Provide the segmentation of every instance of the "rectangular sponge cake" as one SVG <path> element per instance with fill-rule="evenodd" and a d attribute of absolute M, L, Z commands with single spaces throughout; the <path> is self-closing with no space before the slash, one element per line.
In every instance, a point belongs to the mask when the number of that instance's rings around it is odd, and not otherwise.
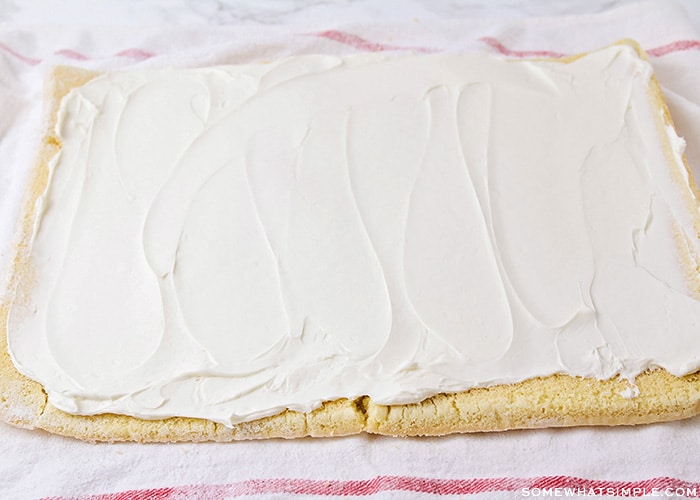
<path fill-rule="evenodd" d="M 691 417 L 699 412 L 700 384 L 698 193 L 651 65 L 635 41 L 623 41 L 598 51 L 557 60 L 509 60 L 479 55 L 410 55 L 302 56 L 269 63 L 194 69 L 141 70 L 99 74 L 69 67 L 56 67 L 47 80 L 48 120 L 23 207 L 6 301 L 0 309 L 0 414 L 5 422 L 93 441 L 163 442 L 340 436 L 365 432 L 395 436 L 434 436 L 463 432 L 588 425 L 632 425 Z"/>

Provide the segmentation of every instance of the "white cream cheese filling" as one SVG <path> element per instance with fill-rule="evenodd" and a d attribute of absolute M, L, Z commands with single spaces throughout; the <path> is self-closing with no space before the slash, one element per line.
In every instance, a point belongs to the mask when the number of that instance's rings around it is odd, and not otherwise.
<path fill-rule="evenodd" d="M 12 307 L 8 323 L 10 352 L 19 371 L 41 382 L 54 406 L 77 415 L 110 412 L 149 418 L 175 416 L 202 417 L 229 425 L 291 409 L 307 411 L 330 399 L 368 395 L 380 403 L 413 403 L 431 395 L 561 373 L 600 378 L 633 377 L 649 367 L 661 367 L 678 376 L 700 369 L 700 307 L 680 256 L 697 256 L 697 203 L 687 185 L 682 140 L 662 120 L 649 92 L 650 66 L 625 45 L 604 49 L 568 63 L 506 60 L 477 55 L 365 56 L 302 56 L 269 64 L 124 72 L 102 75 L 63 99 L 56 124 L 62 152 L 50 163 L 50 184 L 37 203 L 37 221 L 31 243 L 31 266 L 36 282 L 27 300 Z"/>

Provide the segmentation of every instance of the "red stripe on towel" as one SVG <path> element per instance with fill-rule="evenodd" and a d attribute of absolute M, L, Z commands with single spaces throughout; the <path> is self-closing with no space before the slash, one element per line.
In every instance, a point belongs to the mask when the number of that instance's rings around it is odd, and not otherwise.
<path fill-rule="evenodd" d="M 557 58 L 565 57 L 568 54 L 547 50 L 529 50 L 525 51 L 519 50 L 513 50 L 508 48 L 495 38 L 491 37 L 485 37 L 478 39 L 485 43 L 503 55 L 511 57 L 525 58 L 532 57 Z"/>
<path fill-rule="evenodd" d="M 155 56 L 155 54 L 141 49 L 135 48 L 127 48 L 129 49 L 121 50 L 113 55 L 121 57 L 126 57 L 138 60 L 143 60 L 151 58 Z"/>
<path fill-rule="evenodd" d="M 130 58 L 136 60 L 142 60 L 154 57 L 154 54 L 144 50 L 136 48 L 128 48 L 112 54 L 112 57 L 119 57 Z M 41 63 L 42 59 L 33 58 L 25 55 L 4 44 L 0 43 L 0 50 L 27 64 L 34 66 Z M 92 57 L 73 50 L 64 48 L 56 50 L 53 54 L 75 60 L 82 61 L 101 59 L 109 57 Z"/>
<path fill-rule="evenodd" d="M 4 44 L 0 43 L 0 50 L 16 58 L 17 59 L 30 65 L 37 65 L 42 61 L 39 59 L 37 59 L 26 56 L 8 46 Z"/>
<path fill-rule="evenodd" d="M 569 54 L 548 50 L 515 50 L 507 47 L 497 39 L 492 37 L 484 37 L 479 39 L 501 54 L 511 57 L 525 58 L 532 57 L 559 58 L 565 57 Z M 700 50 L 700 40 L 678 40 L 664 45 L 646 50 L 647 54 L 652 57 L 660 57 L 671 53 L 692 50 Z"/>
<path fill-rule="evenodd" d="M 399 46 L 369 41 L 357 35 L 339 30 L 327 30 L 321 32 L 313 33 L 310 35 L 331 40 L 349 46 L 361 51 L 370 52 L 376 52 L 398 50 L 404 50 L 424 53 L 435 52 L 435 50 L 430 48 L 417 46 Z"/>
<path fill-rule="evenodd" d="M 531 478 L 508 478 L 442 479 L 405 476 L 378 476 L 367 480 L 319 480 L 284 478 L 262 479 L 219 485 L 191 485 L 127 491 L 116 493 L 75 497 L 48 497 L 42 500 L 170 500 L 186 498 L 215 500 L 252 495 L 288 494 L 293 495 L 313 495 L 333 497 L 368 496 L 391 491 L 413 492 L 434 495 L 469 495 L 492 492 L 518 492 L 532 496 L 589 496 L 636 497 L 651 495 L 681 498 L 698 498 L 700 494 L 700 483 L 684 481 L 676 478 L 660 477 L 636 481 L 607 481 L 565 476 L 546 476 Z"/>
<path fill-rule="evenodd" d="M 665 45 L 647 50 L 647 52 L 650 56 L 659 57 L 670 53 L 691 50 L 700 50 L 700 41 L 696 40 L 678 40 Z"/>
<path fill-rule="evenodd" d="M 354 48 L 360 51 L 373 52 L 404 50 L 425 53 L 439 52 L 438 49 L 419 46 L 401 46 L 370 41 L 357 35 L 339 30 L 325 30 L 311 35 L 334 41 Z M 492 36 L 478 39 L 503 55 L 520 58 L 535 57 L 560 58 L 569 55 L 561 52 L 549 50 L 517 50 L 506 47 L 502 42 Z M 693 50 L 700 50 L 700 40 L 677 40 L 661 46 L 649 49 L 645 51 L 652 57 L 660 57 L 672 53 Z M 115 53 L 111 56 L 130 58 L 136 60 L 143 60 L 155 57 L 154 53 L 138 48 L 126 48 Z M 0 43 L 0 50 L 29 65 L 37 65 L 41 63 L 42 59 L 31 57 L 24 54 L 5 44 Z M 53 54 L 76 60 L 83 61 L 106 58 L 104 56 L 93 57 L 71 49 L 64 48 L 56 50 Z"/>

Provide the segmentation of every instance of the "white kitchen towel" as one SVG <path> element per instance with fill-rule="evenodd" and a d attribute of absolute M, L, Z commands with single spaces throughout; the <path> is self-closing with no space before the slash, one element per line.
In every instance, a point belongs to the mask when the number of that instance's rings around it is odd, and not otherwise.
<path fill-rule="evenodd" d="M 551 429 L 417 439 L 398 439 L 373 436 L 203 444 L 89 444 L 58 436 L 0 425 L 0 498 L 111 499 L 331 498 L 335 497 L 430 498 L 437 496 L 485 498 L 518 498 L 534 496 L 671 498 L 700 496 L 700 418 L 636 427 Z M 4 268 L 23 189 L 41 128 L 42 77 L 53 65 L 66 64 L 103 70 L 166 66 L 194 66 L 267 60 L 302 53 L 344 54 L 369 51 L 478 52 L 514 57 L 556 57 L 595 49 L 623 38 L 635 38 L 650 56 L 680 134 L 688 139 L 687 155 L 696 176 L 700 180 L 700 30 L 680 4 L 664 0 L 631 4 L 594 14 L 512 19 L 497 18 L 415 19 L 410 21 L 346 24 L 342 19 L 305 26 L 212 25 L 52 24 L 3 23 L 0 27 L 0 266 Z"/>

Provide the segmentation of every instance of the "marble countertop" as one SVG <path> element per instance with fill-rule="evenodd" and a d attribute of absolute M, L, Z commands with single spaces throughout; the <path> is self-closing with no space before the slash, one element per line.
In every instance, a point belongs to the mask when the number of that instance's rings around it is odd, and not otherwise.
<path fill-rule="evenodd" d="M 636 3 L 640 0 L 570 0 L 553 2 L 548 0 L 532 0 L 525 2 L 518 0 L 380 0 L 269 0 L 264 2 L 255 0 L 152 0 L 148 1 L 130 0 L 117 1 L 63 0 L 1 0 L 0 5 L 0 21 L 4 23 L 27 24 L 57 24 L 71 26 L 102 24 L 116 25 L 163 24 L 187 26 L 216 25 L 274 25 L 297 26 L 321 25 L 327 28 L 334 25 L 374 22 L 413 22 L 417 20 L 429 20 L 483 17 L 494 19 L 590 14 L 601 12 L 620 6 Z M 693 18 L 700 21 L 700 2 L 685 0 L 682 4 Z"/>

